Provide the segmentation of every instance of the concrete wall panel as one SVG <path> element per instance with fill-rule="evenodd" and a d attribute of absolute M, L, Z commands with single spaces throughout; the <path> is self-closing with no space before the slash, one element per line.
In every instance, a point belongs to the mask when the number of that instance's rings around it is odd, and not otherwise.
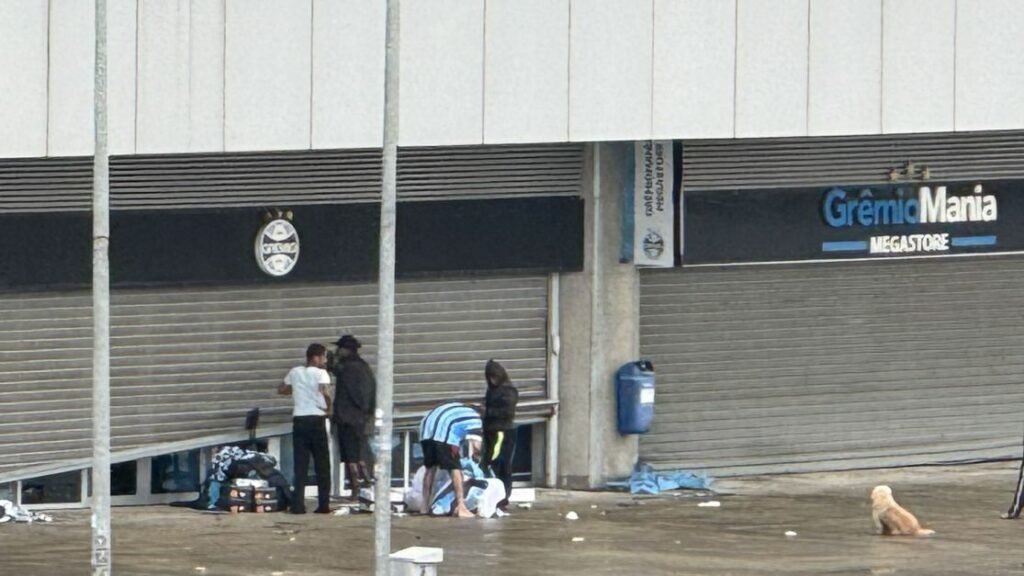
<path fill-rule="evenodd" d="M 225 63 L 224 53 L 225 41 L 225 13 L 224 0 L 191 0 L 189 58 L 191 69 L 189 80 L 189 125 L 190 135 L 189 150 L 195 152 L 224 151 L 224 85 Z"/>
<path fill-rule="evenodd" d="M 883 4 L 882 130 L 886 133 L 925 131 L 949 131 L 954 129 L 954 78 L 955 0 L 886 0 Z"/>
<path fill-rule="evenodd" d="M 47 80 L 48 0 L 0 0 L 0 136 L 0 157 L 45 156 L 47 147 Z"/>
<path fill-rule="evenodd" d="M 651 134 L 653 0 L 576 0 L 571 3 L 570 22 L 570 86 L 569 138 L 574 141 L 648 139 Z"/>
<path fill-rule="evenodd" d="M 234 150 L 306 149 L 310 148 L 312 7 L 312 0 L 226 0 L 225 99 L 225 149 Z"/>
<path fill-rule="evenodd" d="M 569 0 L 487 0 L 485 37 L 484 140 L 488 143 L 532 141 L 536 142 L 565 141 L 568 135 L 568 92 Z"/>
<path fill-rule="evenodd" d="M 481 143 L 483 138 L 483 58 L 484 0 L 406 0 L 402 5 L 402 24 L 400 78 L 400 144 L 407 146 L 471 144 Z"/>
<path fill-rule="evenodd" d="M 136 124 L 137 11 L 138 0 L 110 0 L 107 5 L 108 15 L 108 102 L 108 146 L 110 154 L 135 154 Z"/>
<path fill-rule="evenodd" d="M 67 156 L 92 154 L 94 143 L 93 117 L 94 55 L 94 27 L 88 24 L 94 21 L 94 6 L 92 2 L 77 0 L 50 0 L 49 86 L 48 129 L 48 156 Z"/>
<path fill-rule="evenodd" d="M 807 130 L 808 32 L 808 2 L 804 0 L 739 0 L 737 9 L 736 130 L 736 137 L 789 136 L 805 135 Z"/>
<path fill-rule="evenodd" d="M 736 19 L 736 2 L 727 0 L 654 0 L 653 116 L 653 138 L 726 138 L 734 135 Z"/>
<path fill-rule="evenodd" d="M 1017 0 L 977 0 L 972 2 L 961 2 L 957 5 L 955 121 L 957 130 L 983 130 L 1024 128 L 1024 3 Z"/>
<path fill-rule="evenodd" d="M 190 140 L 189 94 L 190 90 L 190 0 L 143 0 L 139 3 L 138 34 L 138 95 L 137 150 L 141 153 L 180 152 L 189 150 Z"/>
<path fill-rule="evenodd" d="M 313 9 L 312 148 L 380 147 L 382 143 L 383 99 L 384 95 L 384 53 L 386 6 L 385 2 L 367 2 L 363 0 L 314 0 Z"/>
<path fill-rule="evenodd" d="M 810 29 L 808 117 L 809 135 L 860 134 L 875 134 L 881 131 L 881 0 L 816 0 L 810 4 Z"/>

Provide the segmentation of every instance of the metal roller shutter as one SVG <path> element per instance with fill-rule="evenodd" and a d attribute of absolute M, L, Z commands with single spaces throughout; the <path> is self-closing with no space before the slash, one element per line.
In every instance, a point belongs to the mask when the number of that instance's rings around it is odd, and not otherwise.
<path fill-rule="evenodd" d="M 641 354 L 652 359 L 657 372 L 658 394 L 653 430 L 640 439 L 641 458 L 661 468 L 703 469 L 718 475 L 791 472 L 930 463 L 981 458 L 1017 457 L 1020 449 L 1020 414 L 1024 406 L 1024 290 L 1024 258 L 997 257 L 791 266 L 684 269 L 641 272 Z"/>
<path fill-rule="evenodd" d="M 823 183 L 843 185 L 883 183 L 889 181 L 889 171 L 912 161 L 919 167 L 928 166 L 932 181 L 954 181 L 978 178 L 1005 179 L 1024 177 L 1024 132 L 1017 131 L 950 133 L 767 139 L 684 141 L 682 147 L 684 190 L 732 190 L 756 188 L 818 186 Z"/>
<path fill-rule="evenodd" d="M 337 150 L 329 151 L 268 152 L 123 156 L 110 159 L 111 208 L 144 210 L 225 207 L 336 204 L 378 201 L 380 190 L 381 151 L 377 150 Z M 515 145 L 401 149 L 399 153 L 398 198 L 403 201 L 515 198 L 539 196 L 579 196 L 583 154 L 583 144 L 551 144 L 524 146 Z M 91 157 L 68 158 L 0 159 L 0 213 L 86 211 L 91 210 Z"/>
<path fill-rule="evenodd" d="M 261 426 L 288 421 L 290 400 L 276 395 L 273 389 L 290 367 L 300 363 L 310 341 L 328 342 L 348 330 L 364 339 L 364 357 L 374 363 L 377 305 L 376 284 L 320 285 L 280 287 L 129 290 L 114 291 L 112 298 L 112 442 L 115 450 L 167 443 L 239 430 L 247 410 L 258 405 L 263 411 Z M 480 398 L 484 392 L 483 366 L 490 357 L 502 360 L 526 400 L 546 397 L 547 278 L 531 276 L 399 282 L 396 299 L 395 399 L 399 412 L 412 414 L 442 400 Z M 90 449 L 91 308 L 88 293 L 40 295 L 9 295 L 0 301 L 0 475 L 26 466 L 85 457 Z"/>

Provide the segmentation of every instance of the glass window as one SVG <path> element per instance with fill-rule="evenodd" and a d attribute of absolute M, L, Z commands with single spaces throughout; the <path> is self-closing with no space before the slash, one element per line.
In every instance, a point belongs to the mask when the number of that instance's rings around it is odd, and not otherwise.
<path fill-rule="evenodd" d="M 15 499 L 14 495 L 16 490 L 15 483 L 4 483 L 0 485 L 0 499 L 12 501 L 12 503 Z"/>
<path fill-rule="evenodd" d="M 137 494 L 137 461 L 130 461 L 111 465 L 110 473 L 111 496 L 120 496 L 133 495 Z"/>
<path fill-rule="evenodd" d="M 200 483 L 200 466 L 199 449 L 158 456 L 151 458 L 151 484 L 150 489 L 152 494 L 157 494 L 198 491 Z"/>
<path fill-rule="evenodd" d="M 44 477 L 23 480 L 21 484 L 21 496 L 22 504 L 42 504 L 75 503 L 82 502 L 82 473 L 78 470 Z"/>
<path fill-rule="evenodd" d="M 512 460 L 512 473 L 514 481 L 523 481 L 528 482 L 532 481 L 532 448 L 533 426 L 522 425 L 517 428 L 516 445 Z"/>

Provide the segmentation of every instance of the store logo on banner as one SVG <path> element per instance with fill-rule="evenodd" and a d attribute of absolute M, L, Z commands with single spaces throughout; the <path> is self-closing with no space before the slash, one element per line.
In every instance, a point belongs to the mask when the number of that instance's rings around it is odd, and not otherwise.
<path fill-rule="evenodd" d="M 821 207 L 823 220 L 831 227 L 837 229 L 871 229 L 889 226 L 911 226 L 930 225 L 929 232 L 903 234 L 873 234 L 862 240 L 824 242 L 821 249 L 825 252 L 862 252 L 881 255 L 949 252 L 951 248 L 996 246 L 996 235 L 974 235 L 959 231 L 965 223 L 992 223 L 998 221 L 998 203 L 995 195 L 986 193 L 982 185 L 978 184 L 961 191 L 951 191 L 945 186 L 919 186 L 916 190 L 902 186 L 890 191 L 864 189 L 854 192 L 839 188 L 830 189 L 823 196 Z M 944 226 L 949 230 L 934 231 L 935 225 Z"/>
<path fill-rule="evenodd" d="M 290 221 L 281 217 L 269 221 L 259 229 L 255 243 L 255 253 L 257 264 L 262 271 L 271 276 L 279 277 L 287 275 L 295 266 L 299 257 L 300 243 L 297 231 Z"/>
<path fill-rule="evenodd" d="M 633 262 L 638 265 L 662 267 L 674 266 L 673 203 L 673 190 L 674 174 L 672 141 L 645 141 L 635 144 L 634 218 L 633 239 Z"/>

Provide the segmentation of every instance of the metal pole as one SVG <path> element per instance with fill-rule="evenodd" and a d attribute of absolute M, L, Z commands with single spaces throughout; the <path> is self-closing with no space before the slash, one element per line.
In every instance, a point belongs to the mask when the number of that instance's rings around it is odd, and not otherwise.
<path fill-rule="evenodd" d="M 375 421 L 378 451 L 375 466 L 375 576 L 389 576 L 391 512 L 390 503 L 393 388 L 396 208 L 397 164 L 399 73 L 399 0 L 387 0 L 387 15 L 385 66 L 385 106 L 383 138 L 382 184 L 379 249 L 379 305 L 377 371 L 378 383 Z"/>
<path fill-rule="evenodd" d="M 110 446 L 110 346 L 109 237 L 109 176 L 107 134 L 107 57 L 106 34 L 107 23 L 106 0 L 95 0 L 94 128 L 95 142 L 93 176 L 93 276 L 92 280 L 93 314 L 93 406 L 92 413 L 93 435 L 92 480 L 92 554 L 91 563 L 93 576 L 106 576 L 111 574 Z"/>

